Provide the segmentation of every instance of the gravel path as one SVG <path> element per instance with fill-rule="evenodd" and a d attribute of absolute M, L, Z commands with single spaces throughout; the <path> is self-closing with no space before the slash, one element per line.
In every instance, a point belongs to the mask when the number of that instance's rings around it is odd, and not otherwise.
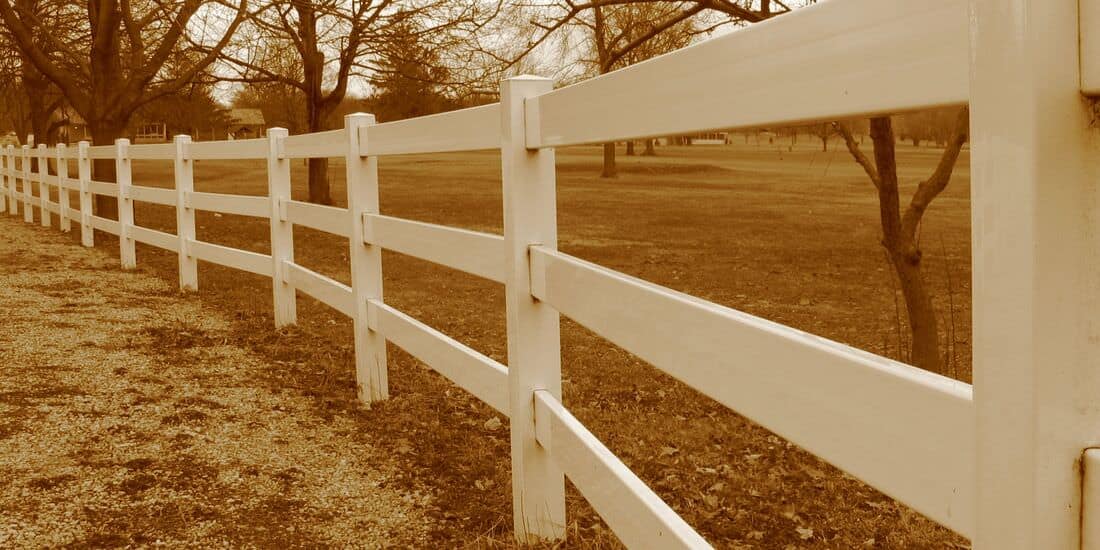
<path fill-rule="evenodd" d="M 228 339 L 229 320 L 145 272 L 122 272 L 103 246 L 89 251 L 56 231 L 27 225 L 5 214 L 0 215 L 0 548 L 45 547 L 371 547 L 423 545 L 428 522 L 418 511 L 426 508 L 428 497 L 401 493 L 388 482 L 396 471 L 393 462 L 359 433 L 365 428 L 347 417 L 319 418 L 303 397 L 264 385 L 263 371 L 281 367 L 268 364 Z"/>

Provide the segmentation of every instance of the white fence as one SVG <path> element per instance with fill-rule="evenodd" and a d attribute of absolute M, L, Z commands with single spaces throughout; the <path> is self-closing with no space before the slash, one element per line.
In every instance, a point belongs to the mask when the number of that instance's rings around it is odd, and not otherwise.
<path fill-rule="evenodd" d="M 272 277 L 276 325 L 295 323 L 295 291 L 302 291 L 354 319 L 358 393 L 365 402 L 387 398 L 385 340 L 401 347 L 511 419 L 515 532 L 520 539 L 564 537 L 564 472 L 628 547 L 702 547 L 708 544 L 569 413 L 560 398 L 559 312 L 664 371 L 986 548 L 1075 548 L 1095 525 L 1083 504 L 1081 465 L 1099 461 L 1086 451 L 1100 440 L 1100 345 L 1098 201 L 1090 179 L 1100 174 L 1076 62 L 1079 20 L 1076 2 L 1039 0 L 830 0 L 603 77 L 556 90 L 548 80 L 521 76 L 502 83 L 500 104 L 385 124 L 363 114 L 347 116 L 344 129 L 295 137 L 273 128 L 266 139 L 194 143 L 180 135 L 173 144 L 6 149 L 0 169 L 9 212 L 32 222 L 37 207 L 45 227 L 57 213 L 63 232 L 78 220 L 84 245 L 92 246 L 93 228 L 119 236 L 123 268 L 136 266 L 135 241 L 179 253 L 180 287 L 197 290 L 197 259 Z M 959 105 L 972 103 L 974 250 L 975 387 L 920 370 L 591 264 L 557 251 L 554 148 L 576 144 Z M 504 235 L 492 235 L 389 217 L 378 212 L 378 156 L 501 148 L 503 165 Z M 504 284 L 507 306 L 508 366 L 502 365 L 384 303 L 380 249 L 391 249 Z M 289 160 L 310 157 L 345 157 L 349 208 L 339 209 L 290 199 Z M 269 194 L 265 198 L 194 192 L 192 162 L 202 159 L 267 159 Z M 268 218 L 271 228 L 271 255 L 252 253 L 196 240 L 195 210 Z M 345 285 L 293 263 L 294 224 L 349 238 L 353 284 Z M 174 162 L 175 191 L 134 185 L 129 170 L 132 158 Z M 175 206 L 177 236 L 133 225 L 133 201 Z M 118 197 L 119 221 L 96 217 L 90 210 L 92 194 Z M 90 159 L 115 159 L 118 184 L 91 180 Z M 58 176 L 29 172 L 31 157 L 58 159 Z M 48 187 L 80 192 L 78 209 L 63 191 L 57 204 L 49 201 Z M 70 159 L 77 160 L 77 178 L 66 173 Z"/>

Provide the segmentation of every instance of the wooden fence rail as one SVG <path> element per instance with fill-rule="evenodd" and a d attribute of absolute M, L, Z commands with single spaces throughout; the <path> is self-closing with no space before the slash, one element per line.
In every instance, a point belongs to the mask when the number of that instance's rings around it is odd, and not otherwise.
<path fill-rule="evenodd" d="M 399 346 L 511 419 L 515 533 L 520 541 L 564 538 L 564 475 L 570 478 L 624 542 L 637 547 L 704 547 L 707 543 L 569 413 L 561 398 L 559 313 L 569 317 L 660 369 L 987 548 L 1073 548 L 1082 526 L 1100 515 L 1081 512 L 1080 464 L 1085 449 L 1100 444 L 1100 408 L 1095 403 L 1100 339 L 1086 328 L 1100 326 L 1100 281 L 1087 269 L 1100 264 L 1097 206 L 1088 178 L 1099 174 L 1076 66 L 1067 69 L 1049 61 L 1077 53 L 1078 2 L 1037 0 L 830 0 L 611 74 L 557 90 L 542 78 L 518 77 L 502 82 L 500 104 L 378 125 L 371 115 L 348 115 L 343 129 L 297 136 L 273 128 L 264 139 L 200 143 L 178 135 L 173 144 L 129 144 L 7 148 L 0 155 L 0 210 L 51 226 L 51 211 L 66 232 L 77 219 L 84 246 L 92 246 L 94 228 L 118 236 L 123 269 L 136 266 L 135 241 L 178 253 L 181 289 L 198 290 L 197 259 L 272 278 L 276 326 L 296 323 L 295 291 L 306 293 L 354 320 L 358 396 L 367 403 L 388 397 L 385 341 Z M 960 104 L 973 103 L 975 379 L 982 399 L 967 385 L 607 269 L 557 252 L 555 147 L 685 132 L 833 119 Z M 494 235 L 389 217 L 378 211 L 378 156 L 489 149 L 502 151 L 504 235 Z M 393 250 L 504 284 L 509 364 L 504 366 L 384 303 L 381 249 Z M 290 195 L 289 159 L 338 156 L 347 162 L 348 209 L 294 202 Z M 194 191 L 192 162 L 201 159 L 266 159 L 269 195 L 250 197 Z M 259 254 L 196 240 L 197 209 L 269 219 L 272 252 Z M 293 253 L 294 224 L 348 238 L 352 275 L 350 287 L 296 264 Z M 134 225 L 133 201 L 172 206 L 178 212 L 176 236 Z M 173 162 L 175 190 L 155 189 L 132 182 L 131 159 Z M 118 182 L 94 181 L 90 169 L 93 158 L 115 160 Z M 93 215 L 91 196 L 117 197 L 119 220 Z M 1039 206 L 1040 190 L 1059 210 Z M 47 159 L 57 160 L 58 175 L 47 174 Z M 1059 113 L 1058 120 L 1037 116 L 1043 108 Z M 68 191 L 79 192 L 78 208 L 70 207 Z M 1058 363 L 1045 370 L 1041 350 Z M 68 159 L 76 160 L 77 178 L 68 175 Z"/>

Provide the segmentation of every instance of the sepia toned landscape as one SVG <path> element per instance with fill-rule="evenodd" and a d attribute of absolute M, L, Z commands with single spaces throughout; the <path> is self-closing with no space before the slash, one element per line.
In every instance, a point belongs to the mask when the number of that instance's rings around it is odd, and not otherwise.
<path fill-rule="evenodd" d="M 1100 0 L 0 0 L 0 550 L 44 548 L 846 550 L 1100 550 L 1100 62 Z"/>

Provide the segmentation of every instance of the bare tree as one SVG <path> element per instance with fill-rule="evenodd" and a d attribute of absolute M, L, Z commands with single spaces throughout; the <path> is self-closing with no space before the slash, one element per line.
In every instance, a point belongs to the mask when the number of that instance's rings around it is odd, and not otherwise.
<path fill-rule="evenodd" d="M 591 40 L 591 50 L 595 58 L 586 60 L 600 75 L 687 46 L 703 31 L 693 23 L 693 16 L 703 9 L 683 11 L 675 3 L 639 2 L 625 5 L 594 5 L 591 9 L 591 18 L 579 15 L 572 20 L 574 24 L 584 27 Z M 604 143 L 602 178 L 617 178 L 616 143 Z M 654 154 L 652 140 L 646 142 L 646 154 Z M 633 142 L 628 142 L 628 154 L 633 154 Z"/>
<path fill-rule="evenodd" d="M 94 144 L 105 145 L 122 136 L 135 111 L 144 104 L 177 91 L 190 83 L 211 64 L 247 15 L 246 0 L 233 8 L 221 0 L 148 0 L 141 2 L 122 0 L 88 0 L 84 3 L 56 1 L 55 6 L 79 22 L 79 27 L 60 32 L 20 1 L 0 0 L 0 16 L 19 50 L 45 78 L 60 90 L 67 102 L 87 122 Z M 164 69 L 169 62 L 178 58 L 181 49 L 188 43 L 205 44 L 207 52 L 168 75 Z M 97 179 L 114 181 L 114 162 L 97 162 L 94 167 Z M 96 207 L 104 215 L 117 216 L 115 202 L 106 197 L 98 197 Z"/>
<path fill-rule="evenodd" d="M 223 57 L 237 72 L 227 79 L 251 82 L 275 82 L 298 89 L 304 96 L 308 132 L 328 130 L 331 115 L 346 96 L 353 76 L 370 75 L 379 69 L 376 64 L 397 31 L 404 37 L 412 28 L 416 40 L 439 50 L 453 44 L 457 38 L 477 31 L 485 21 L 495 15 L 495 7 L 476 0 L 412 0 L 401 2 L 386 0 L 270 0 L 250 18 L 247 31 L 249 40 L 240 46 L 223 51 Z M 309 201 L 330 205 L 332 201 L 327 174 L 327 159 L 310 159 L 309 164 Z M 282 56 L 289 50 L 296 53 L 295 63 L 271 63 L 272 56 Z"/>
<path fill-rule="evenodd" d="M 57 88 L 37 69 L 27 55 L 19 51 L 10 32 L 2 32 L 4 45 L 10 51 L 16 51 L 19 55 L 9 56 L 4 70 L 8 84 L 9 102 L 14 99 L 9 116 L 13 128 L 23 137 L 32 133 L 40 143 L 55 140 L 59 130 L 64 124 L 64 119 L 54 116 L 64 103 L 64 99 Z M 49 30 L 51 34 L 63 33 L 72 28 L 72 21 L 65 18 L 65 10 L 55 3 L 38 0 L 16 0 L 16 4 L 22 12 L 33 14 L 37 20 L 49 22 Z M 38 45 L 47 51 L 51 49 L 51 39 L 40 30 L 33 38 Z"/>
<path fill-rule="evenodd" d="M 942 372 L 943 361 L 940 351 L 938 326 L 931 294 L 922 275 L 922 253 L 920 239 L 920 227 L 922 219 L 930 204 L 948 185 L 962 148 L 968 137 L 969 109 L 964 107 L 957 112 L 952 134 L 934 172 L 920 184 L 903 213 L 900 206 L 893 125 L 889 116 L 870 119 L 870 133 L 874 147 L 874 163 L 864 155 L 847 124 L 835 122 L 834 127 L 844 139 L 849 152 L 865 171 L 878 193 L 881 223 L 883 232 L 882 243 L 898 278 L 905 301 L 912 337 L 912 361 L 915 366 L 934 372 Z"/>

